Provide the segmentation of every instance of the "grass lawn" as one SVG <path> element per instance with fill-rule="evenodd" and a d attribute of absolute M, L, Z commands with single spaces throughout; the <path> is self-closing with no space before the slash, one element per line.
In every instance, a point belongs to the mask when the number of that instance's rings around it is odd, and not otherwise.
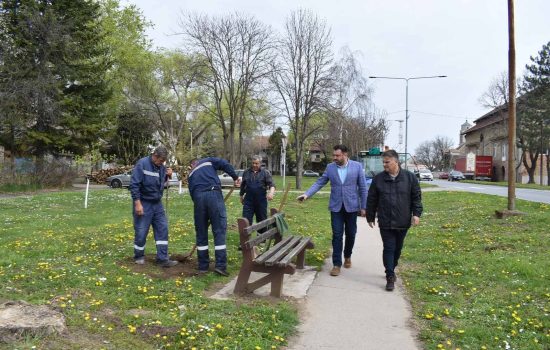
<path fill-rule="evenodd" d="M 549 247 L 550 233 L 550 205 L 517 200 L 517 209 L 529 214 L 498 221 L 494 216 L 494 209 L 506 209 L 507 198 L 459 192 L 430 192 L 423 195 L 425 211 L 420 226 L 411 230 L 405 243 L 401 273 L 413 306 L 414 314 L 420 329 L 420 335 L 426 349 L 550 349 L 550 285 L 549 281 L 550 265 Z"/>
<path fill-rule="evenodd" d="M 83 209 L 83 192 L 42 193 L 34 196 L 0 199 L 0 301 L 21 299 L 36 304 L 49 304 L 64 313 L 70 331 L 66 335 L 26 339 L 8 348 L 71 349 L 262 349 L 283 348 L 298 323 L 297 310 L 291 302 L 266 298 L 243 298 L 236 302 L 213 300 L 207 297 L 230 279 L 211 274 L 200 277 L 189 276 L 196 263 L 181 264 L 172 269 L 161 269 L 150 263 L 140 267 L 132 263 L 133 232 L 130 213 L 131 205 L 128 191 L 108 189 L 91 192 L 88 209 Z M 494 219 L 494 210 L 506 208 L 506 198 L 459 192 L 426 192 L 423 196 L 425 211 L 420 226 L 411 230 L 406 241 L 398 276 L 405 284 L 421 339 L 427 349 L 550 349 L 550 296 L 549 273 L 550 205 L 517 200 L 518 209 L 529 214 L 502 220 Z M 285 209 L 291 229 L 296 233 L 312 236 L 317 247 L 308 252 L 308 265 L 320 266 L 329 251 L 331 238 L 326 194 L 318 194 L 304 203 L 298 203 L 291 197 Z M 189 251 L 194 242 L 192 203 L 187 195 L 180 196 L 171 191 L 168 211 L 170 219 L 170 252 L 180 254 Z M 242 209 L 235 194 L 228 202 L 228 269 L 233 278 L 240 267 L 241 255 L 236 249 L 238 238 L 233 224 Z M 150 236 L 145 253 L 153 259 L 154 247 Z M 278 193 L 272 205 L 277 207 L 282 197 Z"/>
<path fill-rule="evenodd" d="M 471 183 L 478 184 L 487 185 L 500 186 L 507 187 L 509 183 L 504 181 L 498 182 L 484 181 L 466 180 L 461 180 L 461 182 Z M 523 184 L 517 183 L 515 184 L 516 188 L 525 188 L 541 190 L 549 190 L 550 192 L 550 186 L 546 185 L 534 184 Z"/>
<path fill-rule="evenodd" d="M 292 334 L 298 321 L 296 309 L 289 302 L 264 298 L 245 298 L 238 302 L 213 300 L 207 297 L 230 279 L 211 274 L 199 277 L 190 276 L 196 262 L 181 264 L 171 269 L 162 269 L 149 262 L 144 266 L 133 265 L 133 230 L 131 220 L 131 202 L 128 190 L 106 189 L 92 192 L 89 199 L 89 209 L 83 209 L 83 192 L 44 193 L 33 196 L 0 199 L 0 286 L 0 301 L 13 300 L 25 300 L 34 304 L 49 304 L 64 313 L 69 330 L 67 335 L 54 337 L 32 338 L 13 344 L 9 348 L 72 349 L 189 349 L 194 347 L 208 349 L 277 349 L 285 345 L 287 337 Z M 304 204 L 290 200 L 286 208 L 290 228 L 296 233 L 312 236 L 317 248 L 307 253 L 307 264 L 319 266 L 329 251 L 330 241 L 329 215 L 326 206 L 328 195 L 319 194 Z M 169 213 L 170 221 L 170 254 L 181 254 L 189 251 L 195 240 L 191 199 L 186 195 L 178 196 L 174 190 L 170 193 Z M 233 225 L 243 209 L 235 194 L 228 202 L 228 269 L 233 278 L 240 268 L 241 254 L 237 250 L 238 235 Z M 146 249 L 147 259 L 154 259 L 154 240 L 150 234 Z M 282 196 L 277 196 L 272 205 L 277 207 Z"/>

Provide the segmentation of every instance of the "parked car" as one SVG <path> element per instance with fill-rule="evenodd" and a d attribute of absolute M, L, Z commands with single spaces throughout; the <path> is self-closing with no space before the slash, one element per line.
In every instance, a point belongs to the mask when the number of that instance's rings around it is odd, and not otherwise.
<path fill-rule="evenodd" d="M 168 184 L 170 187 L 178 186 L 179 188 L 180 178 L 180 177 L 178 173 L 177 172 L 173 172 L 172 177 L 173 178 L 169 179 Z"/>
<path fill-rule="evenodd" d="M 233 187 L 234 185 L 234 181 L 231 176 L 230 176 L 226 173 L 224 173 L 218 176 L 221 183 L 222 187 Z M 240 180 L 242 181 L 242 176 L 244 172 L 244 170 L 242 169 L 236 169 L 235 171 L 237 174 Z"/>
<path fill-rule="evenodd" d="M 449 173 L 447 172 L 440 172 L 438 176 L 439 179 L 448 179 L 449 177 Z"/>
<path fill-rule="evenodd" d="M 106 184 L 112 188 L 128 187 L 131 183 L 131 179 L 132 171 L 129 171 L 122 174 L 115 175 L 111 176 L 106 179 Z M 168 182 L 169 187 L 175 186 L 179 186 L 179 174 L 173 171 L 172 177 Z"/>
<path fill-rule="evenodd" d="M 462 172 L 454 170 L 450 172 L 448 176 L 448 181 L 455 181 L 464 180 L 465 178 L 465 177 Z"/>
<path fill-rule="evenodd" d="M 418 177 L 419 175 L 419 180 L 433 181 L 433 176 L 432 172 L 428 169 L 420 169 L 419 172 Z"/>
<path fill-rule="evenodd" d="M 306 170 L 303 172 L 303 176 L 306 177 L 318 177 L 320 176 L 318 172 L 315 172 L 311 170 Z"/>
<path fill-rule="evenodd" d="M 112 188 L 116 188 L 127 187 L 130 185 L 132 171 L 127 171 L 127 172 L 120 174 L 111 176 L 106 179 L 106 184 Z"/>

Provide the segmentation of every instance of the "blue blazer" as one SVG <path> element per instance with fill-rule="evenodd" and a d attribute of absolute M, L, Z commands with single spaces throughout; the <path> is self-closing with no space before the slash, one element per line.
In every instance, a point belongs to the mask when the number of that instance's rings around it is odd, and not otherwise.
<path fill-rule="evenodd" d="M 329 210 L 333 212 L 339 212 L 343 204 L 346 212 L 357 212 L 361 209 L 366 209 L 367 187 L 363 166 L 359 162 L 348 160 L 348 166 L 347 175 L 343 184 L 341 181 L 338 172 L 338 166 L 334 163 L 330 163 L 323 174 L 305 193 L 308 197 L 312 196 L 330 181 L 331 185 L 331 190 L 329 202 Z"/>

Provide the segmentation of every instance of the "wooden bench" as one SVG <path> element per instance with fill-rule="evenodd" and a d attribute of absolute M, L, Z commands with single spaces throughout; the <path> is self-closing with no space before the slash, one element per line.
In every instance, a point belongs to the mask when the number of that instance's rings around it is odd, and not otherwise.
<path fill-rule="evenodd" d="M 282 292 L 284 274 L 294 274 L 297 269 L 303 269 L 305 262 L 305 249 L 311 249 L 315 246 L 309 237 L 294 236 L 290 235 L 283 237 L 276 225 L 276 219 L 272 216 L 277 213 L 277 209 L 271 209 L 271 217 L 251 226 L 246 218 L 238 218 L 238 226 L 240 237 L 240 245 L 242 249 L 243 259 L 241 267 L 234 290 L 234 294 L 243 294 L 250 293 L 267 283 L 271 283 L 271 296 L 280 297 Z M 268 273 L 254 282 L 249 282 L 250 277 L 252 272 Z M 267 245 L 267 250 L 257 256 L 255 250 L 263 245 Z M 252 237 L 252 234 L 262 229 L 266 230 L 262 233 L 257 233 L 256 237 Z M 270 240 L 274 240 L 274 245 L 269 248 Z M 291 262 L 296 257 L 295 263 Z"/>

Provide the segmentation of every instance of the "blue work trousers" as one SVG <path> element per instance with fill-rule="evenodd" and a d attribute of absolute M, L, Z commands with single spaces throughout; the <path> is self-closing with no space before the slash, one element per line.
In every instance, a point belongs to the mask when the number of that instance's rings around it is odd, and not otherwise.
<path fill-rule="evenodd" d="M 332 258 L 334 266 L 342 266 L 342 249 L 344 254 L 344 258 L 350 258 L 352 254 L 357 228 L 357 212 L 347 212 L 343 205 L 339 212 L 331 212 L 331 223 L 333 235 L 332 240 L 333 253 Z M 345 232 L 345 243 L 343 249 L 343 236 Z"/>
<path fill-rule="evenodd" d="M 208 237 L 208 230 L 211 224 L 214 237 L 215 261 L 215 267 L 220 269 L 225 270 L 227 265 L 226 239 L 227 219 L 226 210 L 223 197 L 221 190 L 217 189 L 194 193 L 194 216 L 198 262 L 198 269 L 203 271 L 208 270 L 209 264 Z"/>
<path fill-rule="evenodd" d="M 407 229 L 382 229 L 381 227 L 380 232 L 383 243 L 383 263 L 385 268 L 385 272 L 387 277 L 394 276 L 395 274 L 394 269 L 398 266 L 398 261 L 400 257 L 404 242 L 407 233 Z"/>
<path fill-rule="evenodd" d="M 247 219 L 250 225 L 253 223 L 253 217 L 256 216 L 256 223 L 267 219 L 267 201 L 265 189 L 260 192 L 247 192 L 244 199 L 242 216 Z"/>
<path fill-rule="evenodd" d="M 168 227 L 167 218 L 161 201 L 153 202 L 142 200 L 141 201 L 144 210 L 144 214 L 140 216 L 136 215 L 135 211 L 135 207 L 133 204 L 133 217 L 135 234 L 134 245 L 134 260 L 144 256 L 145 252 L 146 239 L 151 225 L 153 226 L 154 236 L 156 242 L 157 258 L 158 261 L 163 261 L 168 260 Z"/>

